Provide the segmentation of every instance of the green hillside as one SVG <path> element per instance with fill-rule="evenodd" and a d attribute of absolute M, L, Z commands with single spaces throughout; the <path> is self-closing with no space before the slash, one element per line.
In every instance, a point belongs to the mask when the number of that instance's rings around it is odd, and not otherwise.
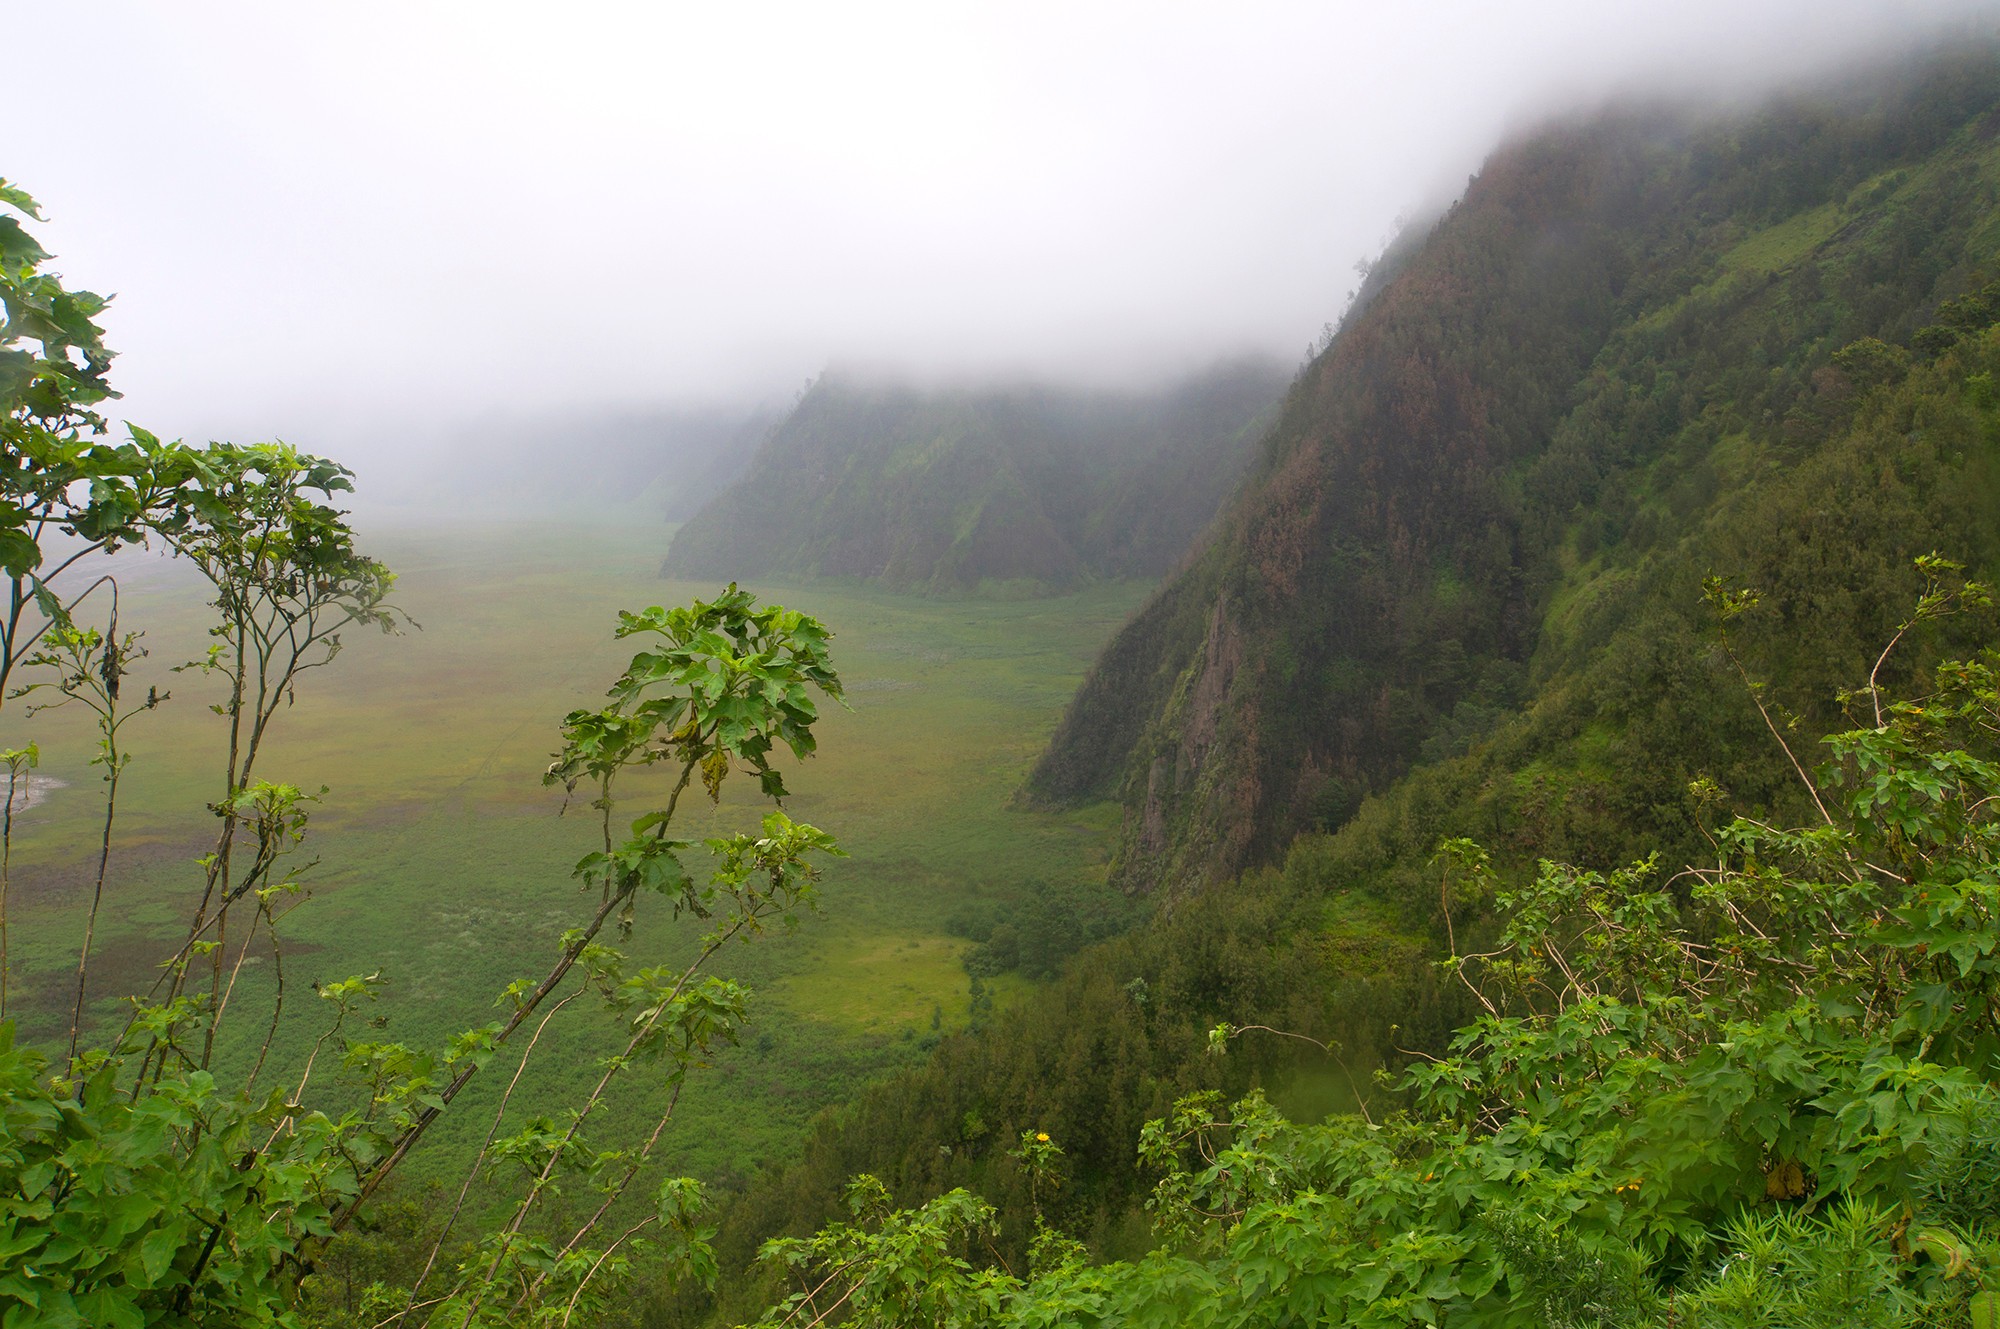
<path fill-rule="evenodd" d="M 788 1259 L 702 1298 L 656 1301 L 657 1322 L 735 1321 L 822 1276 L 894 1323 L 955 1306 L 979 1323 L 1976 1324 L 1994 1268 L 1951 1227 L 1992 1206 L 1945 1175 L 1994 1148 L 1994 768 L 1991 678 L 1975 668 L 1926 705 L 1886 700 L 1946 686 L 1932 671 L 1995 640 L 1991 613 L 1912 563 L 1936 549 L 1990 576 L 2000 535 L 2000 59 L 1981 47 L 1722 121 L 1635 111 L 1559 125 L 1498 152 L 1446 217 L 1395 247 L 1334 342 L 1296 386 L 1211 541 L 1107 647 L 1030 782 L 1038 799 L 1124 798 L 1119 878 L 1164 906 L 1152 925 L 1083 954 L 1050 990 L 820 1123 L 800 1165 L 761 1177 L 726 1215 L 717 1251 L 746 1272 L 759 1240 L 789 1233 Z M 1822 760 L 1821 734 L 1863 729 L 1817 788 L 1793 768 Z M 921 1266 L 945 1291 L 924 1311 L 898 1299 L 893 1279 Z M 847 1179 L 867 1173 L 904 1209 L 843 1205 Z M 1887 1057 L 1925 1085 L 1881 1099 Z M 1434 960 L 1491 952 L 1466 985 Z M 1885 814 L 1905 778 L 1928 794 Z"/>
<path fill-rule="evenodd" d="M 1984 561 L 1994 527 L 1981 456 L 1896 447 L 1879 493 L 1854 494 L 1848 511 L 1773 528 L 1806 463 L 1825 465 L 1880 366 L 1849 347 L 1868 338 L 1905 344 L 1941 303 L 1990 281 L 2000 243 L 2000 156 L 1992 123 L 2000 76 L 1987 50 L 1717 124 L 1647 110 L 1558 126 L 1497 153 L 1448 215 L 1403 255 L 1289 395 L 1248 482 L 1200 559 L 1169 583 L 1102 656 L 1031 781 L 1050 802 L 1119 794 L 1127 809 L 1118 871 L 1131 890 L 1185 889 L 1279 854 L 1296 831 L 1332 827 L 1417 762 L 1460 752 L 1529 706 L 1575 693 L 1563 724 L 1599 728 L 1615 783 L 1643 814 L 1623 835 L 1671 832 L 1675 815 L 1652 808 L 1734 733 L 1709 727 L 1635 762 L 1633 715 L 1576 690 L 1620 633 L 1648 623 L 1650 689 L 1699 664 L 1693 585 L 1712 567 L 1779 591 L 1816 585 L 1803 627 L 1835 635 L 1830 648 L 1772 662 L 1800 706 L 1821 705 L 1901 607 L 1882 578 L 1933 546 Z"/>
<path fill-rule="evenodd" d="M 679 528 L 662 568 L 665 575 L 750 580 L 774 576 L 853 577 L 915 590 L 1047 589 L 1105 577 L 1157 577 L 1174 567 L 1237 482 L 1283 388 L 1282 373 L 1265 363 L 1227 365 L 1154 394 L 1110 394 L 1043 389 L 919 391 L 823 377 L 770 435 L 741 479 Z"/>

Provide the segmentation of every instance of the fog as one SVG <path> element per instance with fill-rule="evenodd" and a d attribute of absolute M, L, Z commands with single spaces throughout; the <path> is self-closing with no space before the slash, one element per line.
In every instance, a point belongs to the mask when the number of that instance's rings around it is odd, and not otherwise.
<path fill-rule="evenodd" d="M 5 174 L 40 198 L 49 222 L 37 231 L 69 283 L 118 295 L 107 322 L 125 414 L 171 436 L 284 439 L 349 460 L 378 485 L 431 470 L 400 464 L 467 436 L 468 422 L 778 404 L 827 365 L 870 365 L 924 377 L 1023 376 L 1082 383 L 1140 383 L 1244 351 L 1300 356 L 1404 215 L 1446 202 L 1502 136 L 1554 112 L 1636 92 L 1724 100 L 1996 17 L 1995 3 L 1822 0 L 1513 3 L 777 4 L 148 4 L 13 6 Z"/>

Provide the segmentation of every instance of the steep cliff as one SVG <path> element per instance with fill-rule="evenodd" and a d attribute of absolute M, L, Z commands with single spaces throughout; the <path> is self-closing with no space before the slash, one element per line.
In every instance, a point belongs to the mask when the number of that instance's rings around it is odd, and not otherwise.
<path fill-rule="evenodd" d="M 1398 258 L 1290 392 L 1250 474 L 1201 556 L 1167 585 L 1104 652 L 1029 782 L 1033 796 L 1056 803 L 1116 795 L 1127 807 L 1116 873 L 1129 890 L 1196 885 L 1275 854 L 1299 831 L 1333 826 L 1421 758 L 1451 756 L 1575 672 L 1618 631 L 1669 602 L 1686 613 L 1689 559 L 1730 553 L 1713 529 L 1744 497 L 1767 490 L 1820 445 L 1858 387 L 1854 343 L 1906 341 L 1947 300 L 1989 281 L 2000 244 L 2000 64 L 1983 48 L 1722 120 L 1647 108 L 1557 125 L 1498 152 L 1427 235 L 1406 237 Z M 1969 512 L 1943 529 L 1872 530 L 1857 548 L 1903 567 L 1927 535 L 1976 554 L 1993 522 Z"/>

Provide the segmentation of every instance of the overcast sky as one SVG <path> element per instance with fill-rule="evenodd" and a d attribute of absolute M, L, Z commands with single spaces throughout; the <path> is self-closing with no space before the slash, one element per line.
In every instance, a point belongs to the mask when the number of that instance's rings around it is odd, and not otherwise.
<path fill-rule="evenodd" d="M 1728 0 L 1304 3 L 703 3 L 9 3 L 8 128 L 0 172 L 38 196 L 50 221 L 37 232 L 71 284 L 118 294 L 108 322 L 129 416 L 170 435 L 284 438 L 365 464 L 493 412 L 785 394 L 829 362 L 878 364 L 916 371 L 1132 379 L 1255 348 L 1295 358 L 1355 285 L 1353 264 L 1377 251 L 1399 213 L 1449 197 L 1508 128 L 1639 85 L 1719 95 L 1918 38 L 1943 23 L 1995 17 L 1995 1 Z"/>

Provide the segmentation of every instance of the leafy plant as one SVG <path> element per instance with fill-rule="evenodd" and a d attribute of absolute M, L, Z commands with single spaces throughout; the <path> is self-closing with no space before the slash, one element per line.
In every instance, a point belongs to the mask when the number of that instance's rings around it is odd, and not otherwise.
<path fill-rule="evenodd" d="M 0 611 L 0 693 L 44 633 L 65 623 L 84 598 L 107 582 L 101 576 L 68 597 L 58 580 L 92 555 L 143 539 L 155 520 L 185 512 L 185 488 L 196 466 L 194 451 L 138 432 L 125 443 L 107 440 L 97 406 L 116 395 L 106 377 L 114 354 L 105 347 L 97 320 L 109 301 L 91 292 L 69 290 L 45 267 L 51 256 L 21 223 L 42 217 L 33 197 L 0 178 L 0 400 L 0 575 L 6 579 L 7 599 Z"/>
<path fill-rule="evenodd" d="M 617 635 L 642 644 L 600 707 L 570 713 L 548 782 L 587 793 L 601 819 L 602 845 L 574 868 L 590 903 L 544 974 L 518 979 L 498 996 L 505 1017 L 427 1048 L 378 1040 L 364 1014 L 383 978 L 376 972 L 314 985 L 327 1022 L 303 1064 L 277 1064 L 281 1085 L 259 1090 L 287 992 L 276 935 L 312 864 L 299 853 L 317 796 L 265 776 L 259 762 L 273 724 L 303 679 L 335 658 L 348 627 L 399 628 L 389 570 L 361 553 L 334 496 L 352 487 L 346 469 L 280 444 L 180 446 L 133 428 L 129 444 L 107 445 L 91 406 L 109 394 L 95 317 L 103 301 L 64 293 L 20 224 L 0 213 L 7 319 L 0 343 L 8 447 L 0 545 L 14 590 L 0 681 L 18 667 L 32 672 L 25 687 L 96 711 L 108 790 L 98 876 L 80 956 L 69 1049 L 60 1062 L 14 1044 L 11 1024 L 0 1024 L 0 1318 L 11 1324 L 300 1324 L 331 1309 L 315 1270 L 484 1066 L 504 1054 L 513 1068 L 476 1157 L 406 1282 L 369 1286 L 352 1308 L 373 1319 L 459 1325 L 562 1323 L 597 1314 L 647 1242 L 689 1278 L 713 1276 L 699 1184 L 650 1175 L 687 1076 L 737 1036 L 749 1009 L 744 988 L 710 971 L 718 952 L 815 907 L 816 860 L 840 851 L 827 834 L 784 815 L 779 749 L 803 759 L 815 749 L 816 693 L 841 696 L 821 623 L 730 587 L 713 601 L 621 615 Z M 91 934 L 106 887 L 126 719 L 167 697 L 120 698 L 138 637 L 117 632 L 115 580 L 106 575 L 66 602 L 49 585 L 76 557 L 45 567 L 43 540 L 58 529 L 92 553 L 155 538 L 192 563 L 212 584 L 215 645 L 191 668 L 221 677 L 225 763 L 211 808 L 220 822 L 181 945 L 115 1035 L 94 1039 L 84 1023 Z M 622 1045 L 575 1100 L 523 1110 L 513 1093 L 558 1018 L 595 999 L 623 1032 Z M 261 1046 L 238 1079 L 217 1071 L 225 1027 L 252 938 L 264 929 L 278 959 Z M 695 841 L 674 837 L 681 797 L 696 781 L 713 802 L 735 770 L 752 772 L 770 806 L 754 829 Z M 655 964 L 614 947 L 649 894 L 705 927 L 690 958 Z M 665 796 L 630 816 L 621 776 L 657 765 L 676 775 Z M 605 1106 L 617 1095 L 646 1100 L 639 1137 L 614 1139 Z M 79 605 L 97 587 L 109 587 L 110 627 L 79 626 Z M 38 755 L 32 747 L 9 750 L 9 840 L 13 787 Z M 32 218 L 32 200 L 7 187 L 0 201 Z M 483 1212 L 496 1193 L 511 1194 L 496 1222 Z M 698 853 L 711 861 L 699 880 L 683 859 Z"/>

